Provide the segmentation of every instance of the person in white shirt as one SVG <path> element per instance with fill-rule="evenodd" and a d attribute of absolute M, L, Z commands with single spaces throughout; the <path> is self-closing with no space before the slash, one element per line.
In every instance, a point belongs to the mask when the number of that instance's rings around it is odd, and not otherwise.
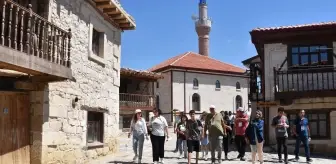
<path fill-rule="evenodd" d="M 163 163 L 164 163 L 163 159 L 164 157 L 164 153 L 165 137 L 169 138 L 168 129 L 168 125 L 166 119 L 162 116 L 161 115 L 162 113 L 160 109 L 154 109 L 153 111 L 154 115 L 153 119 L 152 119 L 150 124 L 152 136 L 151 134 L 152 147 L 153 159 L 154 164 Z"/>
<path fill-rule="evenodd" d="M 134 158 L 133 159 L 136 164 L 136 160 L 138 160 L 138 163 L 141 163 L 143 149 L 144 139 L 148 140 L 147 127 L 146 122 L 144 118 L 142 118 L 142 112 L 140 109 L 136 109 L 132 121 L 131 120 L 130 132 L 128 135 L 129 138 L 132 134 L 133 135 L 133 139 L 132 137 L 133 143 L 133 150 L 135 154 Z"/>

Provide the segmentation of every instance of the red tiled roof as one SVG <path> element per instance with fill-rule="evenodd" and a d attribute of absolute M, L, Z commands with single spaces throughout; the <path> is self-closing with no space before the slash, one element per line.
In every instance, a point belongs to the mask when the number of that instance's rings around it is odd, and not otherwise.
<path fill-rule="evenodd" d="M 240 67 L 219 61 L 215 59 L 192 52 L 186 52 L 186 53 L 176 56 L 165 61 L 149 69 L 149 71 L 153 71 L 153 72 L 157 71 L 162 71 L 169 68 L 173 67 L 174 68 L 185 68 L 193 70 L 200 70 L 214 72 L 238 73 L 245 73 L 245 69 L 240 68 Z"/>
<path fill-rule="evenodd" d="M 270 31 L 281 31 L 285 30 L 300 29 L 307 29 L 323 27 L 336 27 L 336 21 L 333 21 L 329 22 L 322 22 L 318 23 L 304 24 L 299 25 L 283 26 L 276 27 L 260 28 L 256 28 L 251 31 L 252 32 L 260 32 L 265 31 L 263 32 Z"/>

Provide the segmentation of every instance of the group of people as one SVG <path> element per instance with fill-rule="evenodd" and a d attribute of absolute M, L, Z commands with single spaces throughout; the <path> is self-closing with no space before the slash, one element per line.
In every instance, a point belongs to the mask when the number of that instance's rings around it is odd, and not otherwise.
<path fill-rule="evenodd" d="M 198 163 L 200 151 L 202 154 L 202 158 L 208 160 L 208 151 L 210 150 L 212 164 L 216 162 L 222 163 L 222 152 L 224 148 L 225 160 L 228 160 L 229 144 L 233 138 L 238 152 L 238 159 L 245 161 L 246 146 L 249 144 L 252 152 L 252 163 L 255 163 L 257 154 L 259 162 L 263 164 L 264 123 L 262 111 L 257 110 L 254 118 L 250 118 L 250 113 L 241 107 L 238 108 L 235 116 L 229 113 L 224 112 L 223 114 L 216 112 L 215 108 L 212 104 L 209 109 L 211 113 L 203 112 L 199 120 L 195 117 L 196 114 L 194 110 L 189 111 L 190 120 L 185 113 L 180 113 L 180 120 L 174 124 L 174 132 L 177 136 L 177 152 L 179 152 L 181 158 L 188 158 L 188 164 L 191 162 L 192 153 L 196 151 L 196 163 Z M 143 147 L 143 143 L 145 139 L 149 140 L 149 135 L 152 145 L 153 160 L 154 164 L 164 163 L 164 150 L 165 141 L 169 139 L 168 126 L 165 117 L 161 116 L 161 109 L 154 109 L 147 124 L 142 117 L 140 109 L 137 109 L 131 124 L 131 129 L 129 136 L 133 135 L 133 149 L 135 154 L 134 158 L 135 162 L 141 163 Z M 284 162 L 288 163 L 287 145 L 289 122 L 284 113 L 284 108 L 280 107 L 278 110 L 278 115 L 273 118 L 272 125 L 275 129 L 277 139 L 279 162 L 283 162 L 282 157 L 282 146 L 284 149 Z M 294 123 L 293 133 L 296 138 L 296 148 L 294 153 L 296 157 L 295 160 L 298 160 L 299 147 L 302 141 L 305 147 L 306 157 L 308 162 L 312 161 L 309 154 L 309 148 L 308 143 L 310 139 L 308 121 L 304 114 L 303 109 Z M 217 150 L 217 159 L 215 154 Z"/>

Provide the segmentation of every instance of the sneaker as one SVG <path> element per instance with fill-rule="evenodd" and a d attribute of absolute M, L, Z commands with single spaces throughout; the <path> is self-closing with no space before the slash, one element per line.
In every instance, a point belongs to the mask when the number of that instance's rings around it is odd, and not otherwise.
<path fill-rule="evenodd" d="M 313 162 L 313 160 L 311 159 L 307 159 L 307 161 L 306 159 L 307 163 Z"/>
<path fill-rule="evenodd" d="M 158 162 L 156 161 L 154 161 L 153 164 L 158 164 Z"/>
<path fill-rule="evenodd" d="M 281 159 L 278 160 L 279 163 L 283 163 L 283 160 Z"/>
<path fill-rule="evenodd" d="M 164 162 L 163 158 L 160 158 L 160 159 L 159 163 L 164 164 Z"/>
<path fill-rule="evenodd" d="M 241 156 L 240 153 L 237 157 L 238 159 L 242 157 Z"/>
<path fill-rule="evenodd" d="M 138 159 L 138 164 L 141 164 L 141 159 Z"/>
<path fill-rule="evenodd" d="M 207 161 L 208 159 L 208 155 L 205 155 L 205 156 L 204 160 Z"/>
<path fill-rule="evenodd" d="M 299 157 L 294 157 L 296 158 L 292 161 L 297 162 L 299 161 Z"/>
<path fill-rule="evenodd" d="M 218 164 L 222 164 L 222 161 L 220 160 L 218 160 Z"/>
<path fill-rule="evenodd" d="M 229 160 L 227 155 L 226 157 L 225 155 L 225 160 Z"/>
<path fill-rule="evenodd" d="M 183 157 L 183 155 L 181 153 L 179 156 L 179 159 L 182 159 Z"/>
<path fill-rule="evenodd" d="M 135 161 L 138 157 L 136 154 L 133 158 L 133 161 Z"/>
<path fill-rule="evenodd" d="M 242 158 L 241 156 L 240 161 L 246 161 L 246 160 L 243 156 Z"/>

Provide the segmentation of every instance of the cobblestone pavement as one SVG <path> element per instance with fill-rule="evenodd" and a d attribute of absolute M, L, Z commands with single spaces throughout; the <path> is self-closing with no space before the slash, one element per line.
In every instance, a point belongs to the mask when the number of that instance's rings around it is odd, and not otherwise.
<path fill-rule="evenodd" d="M 124 135 L 120 137 L 120 147 L 119 153 L 113 156 L 109 156 L 99 159 L 99 161 L 95 161 L 91 164 L 124 164 L 133 163 L 132 159 L 134 155 L 132 149 L 132 145 L 131 140 Z M 175 145 L 176 137 L 166 142 L 165 149 L 165 161 L 164 159 L 165 164 L 182 164 L 187 163 L 187 159 L 179 159 L 179 154 L 172 151 L 175 149 Z M 247 163 L 251 163 L 251 153 L 247 152 L 246 155 L 247 161 L 240 161 L 236 158 L 238 154 L 235 150 L 230 151 L 228 156 L 230 160 L 228 161 L 224 161 L 221 163 L 240 164 Z M 149 141 L 145 141 L 144 148 L 142 164 L 148 164 L 152 163 L 152 151 L 150 139 Z M 336 164 L 336 160 L 321 158 L 312 158 L 313 160 L 312 164 Z M 277 163 L 277 155 L 269 153 L 264 153 L 265 164 L 273 163 Z M 300 162 L 291 162 L 292 164 L 297 163 L 306 163 L 304 157 L 300 157 Z M 211 163 L 210 161 L 200 160 L 199 164 Z M 295 157 L 293 155 L 289 155 L 289 161 Z M 195 160 L 193 159 L 192 163 L 195 163 Z M 195 154 L 192 155 L 195 156 Z"/>

